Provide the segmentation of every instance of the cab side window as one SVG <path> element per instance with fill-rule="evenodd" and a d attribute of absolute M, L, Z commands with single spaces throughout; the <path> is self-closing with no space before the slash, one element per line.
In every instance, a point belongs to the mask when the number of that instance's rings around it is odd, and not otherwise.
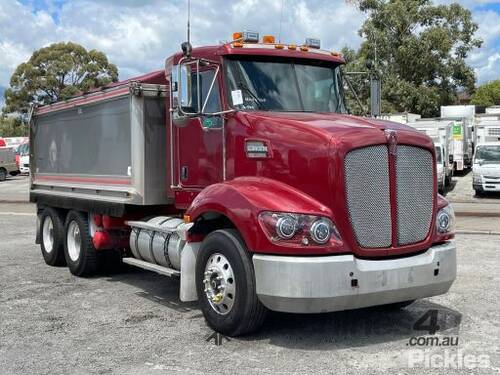
<path fill-rule="evenodd" d="M 192 105 L 195 112 L 200 112 L 206 99 L 215 74 L 215 70 L 211 69 L 210 70 L 202 71 L 200 74 L 199 85 L 200 83 L 201 101 L 201 108 L 198 108 L 198 101 L 197 78 L 196 73 L 192 73 L 191 79 Z M 218 80 L 216 80 L 213 87 L 205 107 L 205 112 L 210 113 L 218 112 L 222 110 Z"/>

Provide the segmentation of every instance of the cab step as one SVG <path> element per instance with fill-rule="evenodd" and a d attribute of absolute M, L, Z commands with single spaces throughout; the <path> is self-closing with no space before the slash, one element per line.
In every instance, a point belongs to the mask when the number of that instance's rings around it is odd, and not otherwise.
<path fill-rule="evenodd" d="M 180 271 L 170 268 L 165 267 L 134 258 L 130 257 L 123 258 L 123 263 L 133 266 L 141 268 L 146 270 L 155 272 L 159 274 L 171 277 L 180 277 Z"/>

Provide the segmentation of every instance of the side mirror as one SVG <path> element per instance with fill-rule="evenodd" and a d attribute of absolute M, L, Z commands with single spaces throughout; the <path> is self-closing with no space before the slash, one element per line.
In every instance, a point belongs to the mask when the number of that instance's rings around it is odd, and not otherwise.
<path fill-rule="evenodd" d="M 177 68 L 172 73 L 173 76 L 176 75 L 177 83 L 177 103 L 174 103 L 179 107 L 187 109 L 192 106 L 192 94 L 191 90 L 192 86 L 191 81 L 191 64 L 182 63 L 174 68 Z"/>

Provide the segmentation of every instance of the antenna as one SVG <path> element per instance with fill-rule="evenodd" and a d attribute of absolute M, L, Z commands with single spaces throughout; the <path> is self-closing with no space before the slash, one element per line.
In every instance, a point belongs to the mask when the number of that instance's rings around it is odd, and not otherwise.
<path fill-rule="evenodd" d="M 187 42 L 190 43 L 190 7 L 191 9 L 190 4 L 191 4 L 190 0 L 188 0 L 188 10 L 187 27 Z"/>
<path fill-rule="evenodd" d="M 278 43 L 281 43 L 281 34 L 282 30 L 283 14 L 284 4 L 285 0 L 282 0 L 281 3 L 280 23 L 279 26 Z"/>

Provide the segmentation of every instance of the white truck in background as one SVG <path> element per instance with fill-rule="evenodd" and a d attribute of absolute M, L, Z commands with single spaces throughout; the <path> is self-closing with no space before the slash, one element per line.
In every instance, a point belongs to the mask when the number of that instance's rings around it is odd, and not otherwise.
<path fill-rule="evenodd" d="M 474 130 L 475 126 L 475 105 L 457 105 L 453 106 L 441 106 L 441 121 L 454 121 L 452 136 L 453 142 L 453 155 L 454 171 L 461 171 L 467 168 L 471 168 L 474 150 L 475 140 Z"/>
<path fill-rule="evenodd" d="M 379 118 L 383 120 L 387 120 L 404 124 L 412 123 L 421 118 L 421 115 L 419 114 L 410 113 L 406 112 L 401 112 L 403 113 L 390 113 L 382 114 Z"/>
<path fill-rule="evenodd" d="M 29 164 L 30 160 L 29 151 L 29 142 L 26 142 L 18 146 L 17 152 L 19 159 L 19 167 L 20 173 L 24 173 L 25 174 L 29 173 Z"/>
<path fill-rule="evenodd" d="M 407 123 L 408 125 L 426 134 L 433 140 L 436 153 L 438 188 L 440 192 L 445 192 L 446 187 L 450 185 L 453 174 L 453 170 L 454 164 L 452 160 L 453 150 L 453 141 L 452 136 L 454 121 L 441 121 L 441 119 L 418 119 L 414 122 Z"/>
<path fill-rule="evenodd" d="M 485 192 L 500 192 L 500 120 L 499 116 L 482 116 L 477 118 L 475 134 L 477 144 L 476 144 L 473 168 L 473 187 L 477 196 Z"/>
<path fill-rule="evenodd" d="M 485 113 L 488 115 L 500 115 L 500 105 L 496 105 L 496 106 L 487 107 L 485 110 Z"/>

